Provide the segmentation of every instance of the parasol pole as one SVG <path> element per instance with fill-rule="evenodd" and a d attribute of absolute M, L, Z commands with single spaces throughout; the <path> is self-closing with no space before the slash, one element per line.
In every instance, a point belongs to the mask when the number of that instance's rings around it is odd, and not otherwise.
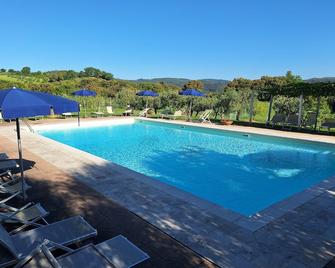
<path fill-rule="evenodd" d="M 80 126 L 80 104 L 78 101 L 78 126 Z"/>
<path fill-rule="evenodd" d="M 22 147 L 21 140 L 20 127 L 19 118 L 16 118 L 16 126 L 17 136 L 18 148 L 19 156 L 20 166 L 21 180 L 21 184 L 24 201 L 26 198 L 24 182 L 24 171 L 23 164 Z"/>

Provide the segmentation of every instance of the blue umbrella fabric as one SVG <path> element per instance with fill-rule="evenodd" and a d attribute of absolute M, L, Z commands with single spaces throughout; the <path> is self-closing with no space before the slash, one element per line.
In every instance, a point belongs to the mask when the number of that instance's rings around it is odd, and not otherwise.
<path fill-rule="evenodd" d="M 195 97 L 205 97 L 206 95 L 199 91 L 195 89 L 186 89 L 179 92 L 179 95 Z M 192 100 L 191 99 L 190 103 L 188 119 L 188 121 L 190 121 L 191 115 L 192 104 Z"/>
<path fill-rule="evenodd" d="M 195 89 L 187 89 L 185 90 L 184 90 L 178 93 L 181 95 L 188 96 L 202 97 L 205 97 L 206 95 L 199 91 Z"/>
<path fill-rule="evenodd" d="M 19 118 L 37 116 L 41 116 L 53 114 L 60 114 L 66 112 L 79 112 L 79 103 L 62 97 L 56 96 L 46 93 L 32 91 L 16 88 L 0 90 L 0 111 L 4 120 L 9 120 L 16 119 L 16 124 L 19 156 L 21 173 L 22 187 L 22 192 L 25 199 L 23 163 Z"/>
<path fill-rule="evenodd" d="M 10 120 L 18 118 L 27 117 L 50 115 L 53 111 L 54 114 L 61 114 L 65 112 L 78 112 L 79 107 L 78 102 L 74 101 L 61 97 L 42 92 L 30 91 L 17 88 L 10 89 L 0 90 L 0 108 L 2 116 L 5 120 Z"/>
<path fill-rule="evenodd" d="M 86 89 L 79 89 L 81 90 L 74 91 L 72 94 L 76 96 L 95 96 L 97 95 L 95 91 Z"/>
<path fill-rule="evenodd" d="M 159 95 L 159 94 L 153 91 L 149 90 L 144 90 L 142 91 L 141 91 L 135 94 L 138 96 L 149 97 L 158 97 Z M 147 97 L 146 104 L 146 108 L 147 110 L 148 103 L 148 99 Z"/>
<path fill-rule="evenodd" d="M 144 90 L 142 91 L 141 91 L 137 93 L 136 94 L 136 95 L 141 96 L 154 97 L 158 97 L 159 95 L 159 94 L 150 90 Z"/>
<path fill-rule="evenodd" d="M 89 97 L 93 97 L 97 95 L 95 91 L 86 89 L 79 89 L 81 90 L 74 91 L 72 94 L 76 96 Z M 85 115 L 84 115 L 86 118 L 86 103 L 84 100 L 84 111 Z M 99 108 L 100 110 L 100 107 Z"/>

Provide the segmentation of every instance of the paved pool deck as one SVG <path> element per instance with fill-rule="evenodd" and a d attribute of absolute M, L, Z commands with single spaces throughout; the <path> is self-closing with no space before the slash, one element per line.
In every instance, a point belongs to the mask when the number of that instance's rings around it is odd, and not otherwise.
<path fill-rule="evenodd" d="M 222 218 L 222 209 L 212 204 L 205 206 L 194 197 L 158 183 L 152 183 L 152 179 L 145 176 L 102 159 L 48 139 L 24 130 L 23 135 L 24 154 L 28 160 L 36 159 L 35 169 L 41 161 L 47 166 L 70 176 L 73 183 L 85 184 L 89 189 L 93 189 L 102 199 L 124 208 L 150 223 L 185 245 L 214 262 L 221 267 L 266 267 L 270 265 L 274 267 L 324 267 L 335 255 L 335 187 L 333 178 L 324 181 L 319 187 L 311 189 L 307 194 L 299 195 L 288 202 L 277 207 L 276 213 L 262 218 L 263 222 L 259 223 L 259 219 L 243 220 L 228 210 Z M 301 139 L 330 143 L 335 144 L 335 138 L 326 136 L 305 134 L 237 126 L 220 126 L 189 123 L 182 122 L 187 126 L 197 126 L 215 128 L 225 130 Z M 0 148 L 6 152 L 9 146 L 14 146 L 16 139 L 13 126 L 0 128 L 1 141 L 8 141 L 5 146 L 1 143 Z M 207 266 L 211 264 L 193 253 L 195 257 L 190 252 L 189 259 L 185 253 L 185 259 L 197 261 L 186 264 L 197 266 Z M 56 197 L 61 198 L 63 193 L 65 197 L 72 191 L 71 187 L 64 187 L 60 193 L 55 194 L 53 211 L 57 211 L 57 204 Z M 62 124 L 65 120 L 35 121 L 35 125 L 40 125 L 53 123 Z M 39 175 L 38 181 L 43 184 L 49 181 L 50 172 L 45 172 L 49 176 Z M 52 191 L 41 191 L 38 196 L 45 201 Z M 85 191 L 78 202 L 75 198 L 72 203 L 80 205 L 85 198 Z M 136 234 L 132 233 L 132 238 L 145 247 L 145 243 L 136 238 Z M 104 212 L 95 207 L 97 213 L 104 214 Z M 187 267 L 176 263 L 175 267 Z M 159 237 L 154 240 L 160 245 Z M 89 208 L 85 213 L 91 214 Z M 104 222 L 112 221 L 112 217 Z M 116 119 L 101 119 L 111 121 Z M 174 120 L 169 123 L 179 123 Z M 118 225 L 113 221 L 112 226 Z M 35 182 L 35 177 L 30 179 Z"/>

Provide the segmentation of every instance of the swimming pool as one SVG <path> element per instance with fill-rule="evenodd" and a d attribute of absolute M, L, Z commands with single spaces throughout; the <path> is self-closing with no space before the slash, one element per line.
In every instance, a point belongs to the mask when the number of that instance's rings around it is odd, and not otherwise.
<path fill-rule="evenodd" d="M 262 210 L 335 174 L 335 149 L 332 145 L 255 135 L 248 135 L 232 132 L 144 121 L 136 121 L 130 124 L 48 130 L 39 130 L 41 135 L 74 147 L 131 169 L 178 188 L 206 200 L 242 214 L 248 216 Z"/>

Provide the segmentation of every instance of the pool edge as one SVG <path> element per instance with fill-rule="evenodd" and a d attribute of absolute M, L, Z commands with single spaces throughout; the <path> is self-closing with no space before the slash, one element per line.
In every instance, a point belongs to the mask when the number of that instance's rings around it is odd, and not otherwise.
<path fill-rule="evenodd" d="M 174 186 L 165 183 L 130 169 L 89 153 L 43 136 L 38 134 L 39 137 L 56 143 L 76 152 L 95 159 L 99 159 L 110 164 L 112 169 L 116 169 L 120 172 L 128 176 L 130 175 L 143 183 L 165 192 L 166 193 L 198 207 L 198 208 L 203 210 L 248 230 L 254 232 L 283 216 L 287 213 L 293 211 L 300 206 L 335 187 L 335 177 L 326 178 L 318 183 L 282 200 L 277 202 L 262 210 L 250 216 L 246 216 L 237 212 L 196 196 L 191 193 L 181 190 Z M 138 120 L 178 125 L 184 125 L 179 122 L 174 122 L 168 121 L 166 122 L 156 121 L 156 119 L 138 118 L 129 118 L 114 120 L 113 124 L 117 121 L 125 121 L 128 123 L 132 123 Z M 208 128 L 207 125 L 193 125 L 185 124 L 188 126 L 202 128 Z M 213 129 L 226 132 L 230 132 L 230 130 L 223 130 L 219 128 L 215 128 Z M 92 125 L 92 127 L 106 125 L 108 125 L 105 120 L 102 125 Z M 56 126 L 61 129 L 65 124 L 60 124 Z M 270 136 L 272 135 L 259 134 L 255 135 L 261 135 Z M 247 132 L 236 131 L 242 133 L 249 133 Z M 47 128 L 53 126 L 48 124 Z M 288 137 L 286 139 L 294 139 Z M 307 140 L 311 142 L 318 142 Z M 43 127 L 39 129 L 45 129 Z"/>

